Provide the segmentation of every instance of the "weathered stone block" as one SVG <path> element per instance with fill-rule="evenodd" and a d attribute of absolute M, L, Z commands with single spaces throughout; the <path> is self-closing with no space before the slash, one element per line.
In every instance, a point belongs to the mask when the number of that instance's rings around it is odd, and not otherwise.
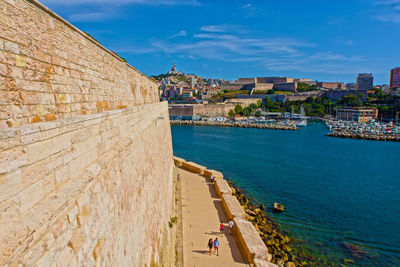
<path fill-rule="evenodd" d="M 11 172 L 11 171 L 23 166 L 27 164 L 28 160 L 26 149 L 21 147 L 17 147 L 15 148 L 9 149 L 4 151 L 0 151 L 0 173 L 4 173 Z"/>
<path fill-rule="evenodd" d="M 239 218 L 244 219 L 246 215 L 244 211 L 236 197 L 230 194 L 222 194 L 221 199 L 223 208 L 229 219 Z"/>
<path fill-rule="evenodd" d="M 53 147 L 53 143 L 51 139 L 35 143 L 33 143 L 27 146 L 27 149 L 28 159 L 30 163 L 33 163 L 37 161 L 42 160 L 52 155 L 54 149 Z"/>
<path fill-rule="evenodd" d="M 21 202 L 21 212 L 23 213 L 27 211 L 28 210 L 40 200 L 43 198 L 42 181 L 39 181 L 34 184 L 31 185 L 23 191 L 18 194 L 18 196 Z"/>
<path fill-rule="evenodd" d="M 181 167 L 183 162 L 185 162 L 185 160 L 181 158 L 174 156 L 173 158 L 175 166 L 180 167 Z"/>
<path fill-rule="evenodd" d="M 56 184 L 59 185 L 61 184 L 71 177 L 70 174 L 70 167 L 71 166 L 67 165 L 56 170 L 55 174 Z"/>
<path fill-rule="evenodd" d="M 192 172 L 197 173 L 201 175 L 203 175 L 205 170 L 206 170 L 206 167 L 200 165 L 192 162 L 182 162 L 182 168 Z"/>
<path fill-rule="evenodd" d="M 220 198 L 222 197 L 222 194 L 232 195 L 232 190 L 229 185 L 225 179 L 215 179 L 214 184 L 215 188 L 217 193 Z"/>
<path fill-rule="evenodd" d="M 245 259 L 249 263 L 254 263 L 254 260 L 257 259 L 269 261 L 271 259 L 271 255 L 268 254 L 268 250 L 266 246 L 255 228 L 252 223 L 244 219 L 240 218 L 234 218 L 234 230 L 237 242 L 240 248 Z"/>

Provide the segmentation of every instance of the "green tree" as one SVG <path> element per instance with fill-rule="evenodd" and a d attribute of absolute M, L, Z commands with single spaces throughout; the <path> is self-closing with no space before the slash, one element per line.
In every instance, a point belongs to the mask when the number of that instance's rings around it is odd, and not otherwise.
<path fill-rule="evenodd" d="M 232 110 L 230 110 L 228 114 L 230 116 L 228 117 L 233 117 L 235 114 L 236 113 Z"/>
<path fill-rule="evenodd" d="M 253 103 L 249 105 L 249 108 L 253 110 L 256 110 L 257 109 L 257 105 Z"/>
<path fill-rule="evenodd" d="M 243 111 L 243 115 L 246 116 L 251 116 L 252 112 L 252 109 L 250 107 L 246 107 Z"/>
<path fill-rule="evenodd" d="M 338 101 L 338 104 L 349 106 L 355 107 L 359 107 L 363 105 L 362 101 L 356 96 L 351 94 L 350 95 L 344 96 Z"/>
<path fill-rule="evenodd" d="M 242 116 L 243 112 L 243 107 L 241 105 L 237 104 L 234 109 L 235 114 L 241 114 Z"/>

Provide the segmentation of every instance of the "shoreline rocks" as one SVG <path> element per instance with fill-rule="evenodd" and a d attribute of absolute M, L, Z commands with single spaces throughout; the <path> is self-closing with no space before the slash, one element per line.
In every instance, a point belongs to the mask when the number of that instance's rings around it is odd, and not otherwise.
<path fill-rule="evenodd" d="M 309 258 L 299 257 L 296 253 L 291 243 L 291 238 L 288 236 L 283 234 L 278 224 L 274 220 L 274 219 L 265 213 L 263 205 L 256 206 L 252 204 L 249 198 L 243 194 L 240 188 L 236 187 L 232 182 L 228 181 L 228 183 L 232 189 L 233 194 L 237 199 L 245 211 L 247 220 L 251 222 L 257 230 L 268 249 L 268 251 L 272 256 L 271 262 L 278 264 L 278 266 L 299 266 L 308 265 Z"/>
<path fill-rule="evenodd" d="M 202 121 L 182 120 L 171 120 L 170 123 L 172 125 L 180 125 L 201 126 L 211 126 L 226 127 L 247 128 L 267 129 L 276 130 L 291 130 L 291 131 L 300 129 L 296 126 L 287 125 L 269 124 L 250 123 L 230 122 L 214 122 Z"/>

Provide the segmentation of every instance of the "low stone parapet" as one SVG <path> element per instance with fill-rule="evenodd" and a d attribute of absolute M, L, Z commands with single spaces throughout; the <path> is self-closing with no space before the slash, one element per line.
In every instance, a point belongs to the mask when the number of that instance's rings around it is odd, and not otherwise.
<path fill-rule="evenodd" d="M 187 162 L 183 159 L 175 156 L 173 158 L 175 166 L 177 167 L 181 167 L 183 162 Z"/>
<path fill-rule="evenodd" d="M 214 170 L 206 169 L 204 172 L 204 176 L 207 178 L 211 178 L 212 174 L 214 177 L 215 178 L 223 178 L 223 174 L 221 172 Z"/>
<path fill-rule="evenodd" d="M 203 175 L 205 170 L 206 170 L 206 167 L 200 165 L 192 162 L 188 162 L 184 161 L 181 166 L 183 169 L 202 175 Z"/>
<path fill-rule="evenodd" d="M 261 264 L 265 261 L 269 261 L 272 259 L 272 255 L 269 254 L 266 246 L 256 229 L 252 223 L 244 219 L 240 218 L 234 218 L 234 230 L 237 241 L 243 255 L 247 262 L 251 263 L 255 263 L 256 261 Z M 263 264 L 258 266 L 264 266 Z"/>
<path fill-rule="evenodd" d="M 215 189 L 217 193 L 220 198 L 222 197 L 222 194 L 231 195 L 232 195 L 232 190 L 231 188 L 225 179 L 215 179 L 214 183 Z"/>
<path fill-rule="evenodd" d="M 227 216 L 230 219 L 238 218 L 245 219 L 246 215 L 239 202 L 236 198 L 236 197 L 231 194 L 222 194 L 221 201 L 222 199 L 222 205 Z"/>

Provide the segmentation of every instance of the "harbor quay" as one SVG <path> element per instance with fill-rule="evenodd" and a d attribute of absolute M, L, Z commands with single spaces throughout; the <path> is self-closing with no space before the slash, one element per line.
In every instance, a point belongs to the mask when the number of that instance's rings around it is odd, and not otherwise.
<path fill-rule="evenodd" d="M 249 128 L 267 129 L 278 130 L 291 130 L 291 131 L 300 129 L 295 125 L 293 124 L 279 124 L 271 123 L 267 124 L 253 123 L 248 123 L 228 121 L 204 121 L 184 120 L 172 120 L 170 121 L 171 125 L 178 125 L 201 126 L 213 126 L 226 127 Z"/>

